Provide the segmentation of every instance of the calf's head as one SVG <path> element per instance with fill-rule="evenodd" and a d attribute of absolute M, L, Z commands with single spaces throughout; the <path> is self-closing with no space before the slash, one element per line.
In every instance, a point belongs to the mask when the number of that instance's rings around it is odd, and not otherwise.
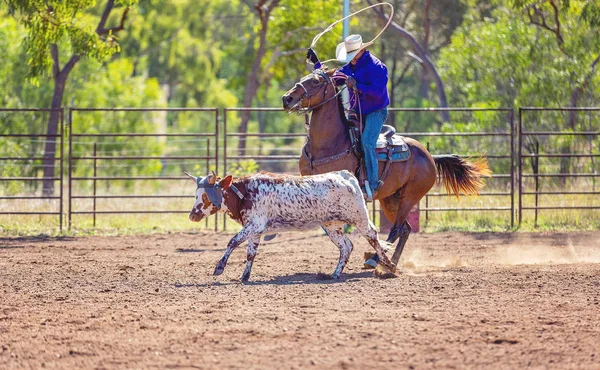
<path fill-rule="evenodd" d="M 194 222 L 199 222 L 205 217 L 207 217 L 219 211 L 223 208 L 223 195 L 222 191 L 230 187 L 232 182 L 232 176 L 230 175 L 221 180 L 213 171 L 205 177 L 195 177 L 186 172 L 184 172 L 187 176 L 195 181 L 197 186 L 195 196 L 196 198 L 194 206 L 189 215 L 189 219 Z"/>

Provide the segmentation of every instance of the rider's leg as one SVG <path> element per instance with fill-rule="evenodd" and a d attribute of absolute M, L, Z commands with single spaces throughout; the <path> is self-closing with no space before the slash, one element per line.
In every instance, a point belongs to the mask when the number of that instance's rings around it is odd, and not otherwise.
<path fill-rule="evenodd" d="M 388 113 L 387 108 L 382 109 L 368 114 L 365 119 L 365 126 L 361 138 L 361 142 L 365 159 L 365 164 L 367 175 L 367 180 L 372 191 L 376 190 L 378 186 L 378 163 L 375 152 L 377 139 L 384 123 L 387 119 Z"/>

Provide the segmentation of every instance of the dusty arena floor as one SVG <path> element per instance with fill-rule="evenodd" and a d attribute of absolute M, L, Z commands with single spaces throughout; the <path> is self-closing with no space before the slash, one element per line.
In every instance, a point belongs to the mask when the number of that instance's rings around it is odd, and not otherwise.
<path fill-rule="evenodd" d="M 355 250 L 340 281 L 320 280 L 318 272 L 332 273 L 337 260 L 337 250 L 321 232 L 288 233 L 262 244 L 248 285 L 238 283 L 245 260 L 245 247 L 234 252 L 224 274 L 214 278 L 211 273 L 231 235 L 214 233 L 111 237 L 59 238 L 0 238 L 0 369 L 44 368 L 99 368 L 306 369 L 427 368 L 514 369 L 527 368 L 600 369 L 600 232 L 541 234 L 474 234 L 452 233 L 411 235 L 401 263 L 401 277 L 380 281 L 362 268 L 362 255 L 368 248 L 364 239 L 355 238 Z"/>

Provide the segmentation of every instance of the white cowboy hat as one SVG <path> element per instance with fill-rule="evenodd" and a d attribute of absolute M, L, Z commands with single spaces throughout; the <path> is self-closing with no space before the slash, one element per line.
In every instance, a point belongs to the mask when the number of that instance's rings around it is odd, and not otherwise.
<path fill-rule="evenodd" d="M 349 35 L 345 40 L 336 47 L 336 59 L 341 62 L 347 63 L 351 61 L 358 52 L 363 49 L 373 44 L 372 42 L 363 43 L 361 35 Z"/>

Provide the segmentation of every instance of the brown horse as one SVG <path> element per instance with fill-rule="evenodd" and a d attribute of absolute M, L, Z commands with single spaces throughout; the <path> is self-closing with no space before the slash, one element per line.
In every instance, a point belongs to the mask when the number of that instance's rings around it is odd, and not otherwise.
<path fill-rule="evenodd" d="M 458 197 L 460 193 L 467 195 L 477 195 L 484 184 L 481 178 L 491 173 L 484 158 L 470 162 L 456 155 L 440 155 L 432 156 L 420 142 L 407 137 L 403 137 L 411 152 L 410 158 L 405 161 L 392 163 L 387 177 L 382 187 L 374 198 L 379 200 L 386 218 L 393 224 L 387 242 L 392 243 L 399 240 L 391 260 L 393 264 L 397 264 L 410 233 L 411 227 L 407 220 L 408 213 L 434 185 L 438 176 L 449 194 L 453 193 Z M 303 150 L 299 165 L 302 175 L 318 174 L 345 169 L 356 173 L 360 161 L 352 147 L 348 123 L 344 114 L 339 92 L 335 85 L 333 75 L 335 70 L 326 71 L 317 70 L 303 78 L 282 96 L 283 108 L 289 112 L 304 111 L 312 112 L 308 130 L 308 141 Z M 382 176 L 384 162 L 379 162 L 379 176 Z"/>

